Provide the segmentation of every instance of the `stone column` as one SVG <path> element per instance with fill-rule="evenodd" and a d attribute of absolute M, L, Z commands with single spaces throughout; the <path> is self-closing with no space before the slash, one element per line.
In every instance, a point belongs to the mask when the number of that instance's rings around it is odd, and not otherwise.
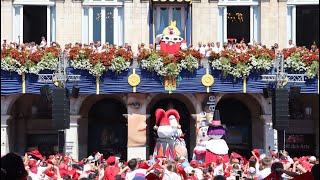
<path fill-rule="evenodd" d="M 288 43 L 286 38 L 282 38 L 287 36 L 287 10 L 288 12 L 287 5 L 287 0 L 278 0 L 278 33 L 278 41 L 280 49 L 286 48 L 286 47 Z"/>
<path fill-rule="evenodd" d="M 272 115 L 261 115 L 261 117 L 260 117 L 262 121 L 264 126 L 263 127 L 263 134 L 264 138 L 263 147 L 264 151 L 267 153 L 269 149 L 269 145 L 270 147 L 270 149 L 273 150 L 275 149 L 274 138 L 274 129 L 272 127 Z"/>
<path fill-rule="evenodd" d="M 70 154 L 74 159 L 78 160 L 79 158 L 79 151 L 78 134 L 78 120 L 82 117 L 79 115 L 70 115 L 70 128 L 65 131 L 66 132 L 65 137 L 66 135 L 65 146 L 65 154 Z"/>
<path fill-rule="evenodd" d="M 87 154 L 88 152 L 88 118 L 86 117 L 81 117 L 81 119 L 77 121 L 79 126 L 78 131 L 82 133 L 80 133 L 78 134 L 79 138 L 79 159 L 85 158 L 89 155 Z"/>
<path fill-rule="evenodd" d="M 1 156 L 5 155 L 5 154 L 9 153 L 10 149 L 9 148 L 9 132 L 8 121 L 10 120 L 11 116 L 12 115 L 1 115 Z"/>
<path fill-rule="evenodd" d="M 128 104 L 127 108 L 128 112 L 127 117 L 128 121 L 127 125 L 128 129 L 128 138 L 127 159 L 129 160 L 132 158 L 137 158 L 146 159 L 147 154 L 147 130 L 148 128 L 146 122 L 147 118 L 146 111 L 146 106 L 147 108 L 145 101 L 144 101 L 146 96 L 145 94 L 141 94 L 131 93 L 132 94 L 128 94 L 127 103 Z"/>
<path fill-rule="evenodd" d="M 26 134 L 27 126 L 27 121 L 32 118 L 28 117 L 22 116 L 16 119 L 15 120 L 15 127 L 14 131 L 16 132 L 15 134 L 16 136 L 14 144 L 15 144 L 14 151 L 19 154 L 24 154 L 26 149 L 25 149 L 27 145 L 27 132 Z"/>

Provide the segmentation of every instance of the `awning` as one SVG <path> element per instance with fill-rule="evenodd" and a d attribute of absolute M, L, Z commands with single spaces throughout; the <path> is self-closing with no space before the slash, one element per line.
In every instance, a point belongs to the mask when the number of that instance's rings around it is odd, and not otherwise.
<path fill-rule="evenodd" d="M 193 0 L 151 0 L 154 2 L 190 2 Z"/>

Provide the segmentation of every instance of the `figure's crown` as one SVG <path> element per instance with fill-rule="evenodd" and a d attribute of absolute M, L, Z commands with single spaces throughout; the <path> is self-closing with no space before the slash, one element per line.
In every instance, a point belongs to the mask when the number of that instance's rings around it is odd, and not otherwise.
<path fill-rule="evenodd" d="M 176 27 L 176 21 L 171 21 L 170 26 L 172 27 Z"/>

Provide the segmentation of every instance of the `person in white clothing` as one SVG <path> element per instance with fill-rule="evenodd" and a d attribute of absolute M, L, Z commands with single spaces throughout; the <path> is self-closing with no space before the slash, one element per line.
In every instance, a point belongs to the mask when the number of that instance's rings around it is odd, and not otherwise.
<path fill-rule="evenodd" d="M 215 48 L 214 46 L 213 50 L 215 53 L 220 53 L 223 49 L 220 44 L 220 42 L 217 42 Z"/>
<path fill-rule="evenodd" d="M 40 48 L 45 48 L 47 44 L 45 37 L 42 36 L 41 39 Z"/>
<path fill-rule="evenodd" d="M 158 162 L 156 162 L 151 166 L 147 169 L 139 169 L 138 167 L 138 163 L 137 159 L 132 159 L 128 162 L 128 166 L 121 170 L 119 170 L 121 171 L 117 174 L 120 175 L 128 170 L 130 171 L 128 172 L 127 172 L 125 180 L 132 180 L 136 177 L 138 176 L 145 177 L 147 174 Z M 162 163 L 162 161 L 159 162 Z"/>
<path fill-rule="evenodd" d="M 292 43 L 294 42 L 290 39 L 288 43 L 288 48 L 294 48 L 296 46 Z"/>
<path fill-rule="evenodd" d="M 206 54 L 206 49 L 205 51 L 206 47 L 206 44 L 203 44 L 202 47 L 200 47 L 199 51 L 202 56 L 205 56 Z"/>
<path fill-rule="evenodd" d="M 271 172 L 272 159 L 268 157 L 264 157 L 266 158 L 263 158 L 261 163 L 262 163 L 261 165 L 263 169 L 264 170 L 259 171 L 259 167 L 256 166 L 256 169 L 258 180 L 262 180 L 270 174 Z"/>
<path fill-rule="evenodd" d="M 181 178 L 177 173 L 177 171 L 176 166 L 174 162 L 169 161 L 165 166 L 164 174 L 163 179 L 164 180 L 181 180 Z"/>

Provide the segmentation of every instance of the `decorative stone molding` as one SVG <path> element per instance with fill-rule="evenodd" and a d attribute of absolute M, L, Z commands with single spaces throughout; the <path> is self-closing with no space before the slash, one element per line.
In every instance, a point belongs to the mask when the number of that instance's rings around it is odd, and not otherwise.
<path fill-rule="evenodd" d="M 218 3 L 220 1 L 218 0 L 208 0 L 209 3 Z"/>
<path fill-rule="evenodd" d="M 261 0 L 261 2 L 270 2 L 270 0 Z"/>
<path fill-rule="evenodd" d="M 287 2 L 289 0 L 278 0 L 278 2 Z"/>
<path fill-rule="evenodd" d="M 78 125 L 78 123 L 81 118 L 81 116 L 79 115 L 70 115 L 70 128 L 72 126 L 73 127 L 77 127 Z"/>
<path fill-rule="evenodd" d="M 16 94 L 18 95 L 1 96 L 1 113 L 2 115 L 9 114 L 10 114 L 11 110 L 11 109 L 14 104 L 18 99 L 20 96 L 21 98 L 21 94 Z"/>
<path fill-rule="evenodd" d="M 13 117 L 10 115 L 1 115 L 1 128 L 2 126 L 7 127 L 8 125 L 8 120 L 9 120 Z"/>

